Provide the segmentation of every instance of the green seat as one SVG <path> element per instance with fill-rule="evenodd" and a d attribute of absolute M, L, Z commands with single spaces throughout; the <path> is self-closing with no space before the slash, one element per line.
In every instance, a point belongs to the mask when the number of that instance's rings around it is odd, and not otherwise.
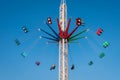
<path fill-rule="evenodd" d="M 103 58 L 105 55 L 103 52 L 99 55 L 99 58 Z"/>
<path fill-rule="evenodd" d="M 103 47 L 105 48 L 109 46 L 110 44 L 110 43 L 106 41 L 106 42 L 103 43 Z"/>

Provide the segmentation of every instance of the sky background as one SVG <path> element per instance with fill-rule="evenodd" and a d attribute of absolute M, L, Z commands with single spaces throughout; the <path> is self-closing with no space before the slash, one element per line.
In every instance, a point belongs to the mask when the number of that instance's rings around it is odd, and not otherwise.
<path fill-rule="evenodd" d="M 43 35 L 48 36 L 42 32 L 36 30 L 39 28 L 41 28 L 51 33 L 52 33 L 48 27 L 44 23 L 49 16 L 51 17 L 53 22 L 52 27 L 58 32 L 56 20 L 56 18 L 59 18 L 59 12 L 60 0 L 0 0 L 0 80 L 58 80 L 58 43 L 46 44 L 47 40 L 42 38 L 41 40 L 38 36 Z M 88 28 L 91 30 L 81 35 L 85 36 L 84 35 L 88 37 L 88 39 L 81 39 L 81 40 L 76 41 L 81 43 L 80 44 L 74 43 L 69 44 L 69 80 L 120 80 L 120 46 L 119 48 L 120 40 L 120 1 L 118 0 L 67 0 L 68 16 L 66 17 L 71 18 L 72 18 L 72 21 L 70 27 L 70 32 L 75 26 L 75 19 L 78 17 L 82 18 L 85 23 L 85 26 L 81 26 L 76 32 L 76 33 Z M 102 35 L 98 37 L 95 33 L 98 27 L 102 27 L 104 31 Z M 23 26 L 26 25 L 29 30 L 29 31 L 26 35 L 21 29 L 22 25 Z M 106 41 L 110 42 L 110 47 L 109 45 L 106 49 L 102 47 L 102 42 Z M 53 72 L 49 70 L 52 64 L 56 64 L 56 68 Z M 21 43 L 21 45 L 17 46 L 13 40 L 18 39 Z M 99 58 L 99 54 L 102 52 L 103 52 L 105 53 L 105 57 L 102 59 Z M 25 58 L 24 59 L 21 55 L 22 52 L 25 52 L 29 55 Z M 73 63 L 75 66 L 75 70 L 71 71 L 70 68 Z M 90 65 L 89 67 L 88 62 L 92 60 L 94 63 L 91 67 Z M 35 62 L 40 60 L 40 66 L 36 66 Z"/>

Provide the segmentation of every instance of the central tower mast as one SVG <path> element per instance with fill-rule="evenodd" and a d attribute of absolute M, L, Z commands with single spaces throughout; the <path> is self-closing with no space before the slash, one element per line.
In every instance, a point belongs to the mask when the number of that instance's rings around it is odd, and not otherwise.
<path fill-rule="evenodd" d="M 59 80 L 68 80 L 68 44 L 67 39 L 63 38 L 62 37 L 59 41 Z M 60 22 L 59 23 L 61 27 L 63 33 L 65 31 L 67 24 L 67 9 L 66 0 L 61 0 L 60 9 L 59 14 L 59 18 Z"/>

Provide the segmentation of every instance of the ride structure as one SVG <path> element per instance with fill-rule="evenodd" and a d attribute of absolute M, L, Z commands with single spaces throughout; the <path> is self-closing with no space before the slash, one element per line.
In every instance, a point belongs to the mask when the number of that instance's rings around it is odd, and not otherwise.
<path fill-rule="evenodd" d="M 75 32 L 79 27 L 84 25 L 84 24 L 81 18 L 77 17 L 79 18 L 76 18 L 76 25 L 74 26 L 76 26 L 69 34 L 69 29 L 71 21 L 71 17 L 68 21 L 67 18 L 67 9 L 66 0 L 61 0 L 60 6 L 59 9 L 59 20 L 58 18 L 56 19 L 58 28 L 59 31 L 57 33 L 53 28 L 52 26 L 51 28 L 52 24 L 52 20 L 49 16 L 47 19 L 46 24 L 48 27 L 53 33 L 54 34 L 52 34 L 47 31 L 43 29 L 39 28 L 38 31 L 41 31 L 48 35 L 48 37 L 44 36 L 40 36 L 40 38 L 44 38 L 59 44 L 59 76 L 58 80 L 68 80 L 68 51 L 69 53 L 68 48 L 68 43 L 71 43 L 77 40 L 84 38 L 86 38 L 86 36 L 79 36 L 82 34 L 88 31 L 90 29 L 85 29 L 81 31 L 76 34 L 74 34 Z M 102 28 L 98 28 L 98 31 L 97 29 L 96 33 L 99 37 L 103 32 L 103 29 Z M 22 30 L 25 34 L 29 32 L 28 28 L 25 25 L 24 27 L 23 25 Z M 109 42 L 105 41 L 102 46 L 105 48 L 107 48 L 110 44 Z M 21 45 L 21 42 L 17 39 L 15 39 L 15 42 L 17 46 Z M 22 52 L 21 54 L 24 58 L 29 55 L 27 54 L 29 53 L 24 52 Z M 99 58 L 101 58 L 102 59 L 105 55 L 104 51 L 103 53 L 102 51 L 99 56 Z M 54 63 L 51 68 L 50 69 L 50 70 L 54 70 L 56 66 Z M 91 61 L 87 64 L 90 66 L 94 64 L 93 61 Z M 34 63 L 38 66 L 41 64 L 39 63 L 41 62 L 37 61 Z M 71 69 L 72 70 L 74 70 L 75 67 L 73 63 Z M 34 44 L 35 45 L 37 42 L 34 43 Z"/>
<path fill-rule="evenodd" d="M 76 25 L 75 29 L 73 29 L 69 34 L 68 31 L 70 26 L 71 18 L 67 21 L 67 9 L 66 0 L 61 0 L 59 15 L 59 20 L 58 18 L 56 19 L 57 21 L 59 32 L 57 32 L 51 27 L 52 21 L 50 17 L 47 18 L 47 23 L 46 23 L 50 29 L 51 29 L 54 34 L 55 35 L 53 35 L 42 29 L 40 29 L 41 31 L 49 35 L 49 37 L 42 36 L 40 37 L 45 38 L 59 43 L 59 80 L 68 80 L 68 43 L 82 38 L 85 38 L 85 36 L 80 37 L 76 38 L 78 36 L 83 33 L 87 31 L 87 29 L 84 30 L 80 32 L 75 35 L 72 34 L 78 29 L 78 26 L 79 28 L 82 24 L 83 26 L 83 23 L 81 19 L 82 18 L 77 18 L 76 21 Z M 72 69 L 74 69 L 73 67 Z"/>
<path fill-rule="evenodd" d="M 67 6 L 65 0 L 61 0 L 60 11 L 59 15 L 61 16 L 59 16 L 60 22 L 61 23 L 58 22 L 59 31 L 61 39 L 59 41 L 59 80 L 68 80 L 68 42 L 66 38 L 65 37 L 67 36 L 64 36 L 65 28 L 67 25 Z M 61 29 L 60 27 L 61 25 Z M 67 34 L 66 32 L 65 34 Z M 69 25 L 68 26 L 69 28 Z"/>

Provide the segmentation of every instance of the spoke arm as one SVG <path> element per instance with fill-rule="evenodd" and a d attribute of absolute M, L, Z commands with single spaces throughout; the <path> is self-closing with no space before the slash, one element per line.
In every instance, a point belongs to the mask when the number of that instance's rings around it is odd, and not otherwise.
<path fill-rule="evenodd" d="M 73 28 L 73 30 L 68 36 L 68 38 L 77 30 L 79 26 L 76 26 L 74 30 Z"/>
<path fill-rule="evenodd" d="M 59 40 L 51 38 L 43 36 L 41 37 L 47 39 L 54 41 L 58 41 Z"/>
<path fill-rule="evenodd" d="M 87 31 L 87 29 L 84 30 L 80 32 L 75 35 L 72 36 L 68 39 L 72 39 L 81 34 Z"/>
<path fill-rule="evenodd" d="M 60 38 L 60 37 L 54 29 L 47 23 L 46 22 L 47 25 L 57 37 Z"/>
<path fill-rule="evenodd" d="M 84 36 L 80 37 L 71 39 L 68 39 L 69 42 L 74 41 L 79 39 L 86 38 L 86 36 Z"/>
<path fill-rule="evenodd" d="M 62 31 L 62 30 L 60 26 L 59 19 L 57 18 L 58 27 L 60 34 Z"/>
<path fill-rule="evenodd" d="M 71 18 L 70 18 L 67 25 L 65 33 L 66 32 L 67 34 L 70 26 Z"/>
<path fill-rule="evenodd" d="M 56 39 L 58 39 L 58 38 L 51 34 L 42 29 L 39 29 L 42 31 L 52 37 Z"/>

